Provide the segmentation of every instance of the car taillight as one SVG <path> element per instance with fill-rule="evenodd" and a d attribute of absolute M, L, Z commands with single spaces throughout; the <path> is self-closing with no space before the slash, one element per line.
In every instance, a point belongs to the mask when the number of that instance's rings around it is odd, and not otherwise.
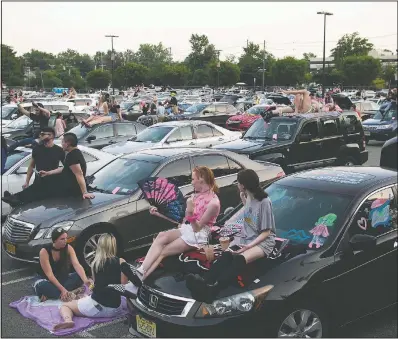
<path fill-rule="evenodd" d="M 366 147 L 366 138 L 367 137 L 363 136 L 363 143 L 362 146 L 364 150 Z"/>
<path fill-rule="evenodd" d="M 284 171 L 282 171 L 278 173 L 276 177 L 279 178 L 285 176 L 285 175 Z"/>

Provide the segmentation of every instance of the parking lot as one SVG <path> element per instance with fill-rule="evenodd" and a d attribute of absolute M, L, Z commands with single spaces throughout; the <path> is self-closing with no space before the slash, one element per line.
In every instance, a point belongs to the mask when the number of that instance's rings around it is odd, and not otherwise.
<path fill-rule="evenodd" d="M 23 296 L 32 295 L 32 290 L 31 286 L 35 272 L 35 266 L 31 264 L 27 264 L 12 260 L 2 251 L 2 284 L 1 288 L 2 294 L 2 308 L 1 312 L 2 326 L 2 337 L 53 337 L 50 333 L 40 327 L 30 320 L 22 317 L 16 310 L 12 309 L 8 306 L 10 302 L 17 300 Z M 380 337 L 386 337 L 393 338 L 397 336 L 397 307 L 384 310 L 376 315 L 370 316 L 347 326 L 338 335 L 342 337 L 361 337 L 365 338 Z M 74 336 L 83 337 L 133 337 L 128 332 L 128 328 L 124 318 L 111 323 L 101 324 L 93 327 L 86 331 L 80 332 Z M 374 166 L 378 166 L 380 155 L 380 150 L 383 143 L 371 141 L 367 148 L 369 151 L 369 161 L 364 165 Z M 377 291 L 369 291 L 369 293 L 377 293 Z M 134 258 L 130 257 L 125 259 L 131 260 Z"/>

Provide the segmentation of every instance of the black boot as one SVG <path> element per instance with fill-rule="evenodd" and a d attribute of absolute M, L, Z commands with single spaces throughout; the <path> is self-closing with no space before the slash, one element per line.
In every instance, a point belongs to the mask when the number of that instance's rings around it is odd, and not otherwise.
<path fill-rule="evenodd" d="M 10 193 L 6 191 L 4 194 L 4 198 L 3 196 L 2 201 L 8 204 L 13 208 L 18 206 L 22 204 L 22 203 L 15 195 L 11 195 Z M 7 192 L 8 194 L 5 193 Z"/>
<path fill-rule="evenodd" d="M 141 287 L 142 283 L 142 281 L 140 277 L 138 272 L 130 265 L 125 262 L 124 262 L 120 265 L 122 273 L 126 275 L 126 276 L 135 286 L 140 287 Z"/>

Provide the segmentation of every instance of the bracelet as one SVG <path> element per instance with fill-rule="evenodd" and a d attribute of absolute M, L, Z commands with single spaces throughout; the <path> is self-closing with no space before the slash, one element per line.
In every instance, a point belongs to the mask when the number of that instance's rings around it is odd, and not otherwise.
<path fill-rule="evenodd" d="M 186 220 L 191 223 L 196 221 L 198 220 L 198 216 L 195 214 L 191 216 L 188 216 L 187 215 Z"/>

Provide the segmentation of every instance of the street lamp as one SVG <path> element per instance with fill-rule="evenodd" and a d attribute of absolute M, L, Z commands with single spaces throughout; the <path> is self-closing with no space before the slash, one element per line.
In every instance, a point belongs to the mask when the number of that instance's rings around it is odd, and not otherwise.
<path fill-rule="evenodd" d="M 324 98 L 325 90 L 325 53 L 326 35 L 326 16 L 330 16 L 334 14 L 332 13 L 323 11 L 321 12 L 317 12 L 318 15 L 324 15 L 324 32 L 323 51 L 323 65 L 322 84 L 322 98 Z"/>
<path fill-rule="evenodd" d="M 111 39 L 111 47 L 112 49 L 111 54 L 112 70 L 111 75 L 112 89 L 113 95 L 115 94 L 114 91 L 114 58 L 115 60 L 114 51 L 113 42 L 113 38 L 116 38 L 120 36 L 112 35 L 105 35 L 105 37 L 110 37 Z"/>

